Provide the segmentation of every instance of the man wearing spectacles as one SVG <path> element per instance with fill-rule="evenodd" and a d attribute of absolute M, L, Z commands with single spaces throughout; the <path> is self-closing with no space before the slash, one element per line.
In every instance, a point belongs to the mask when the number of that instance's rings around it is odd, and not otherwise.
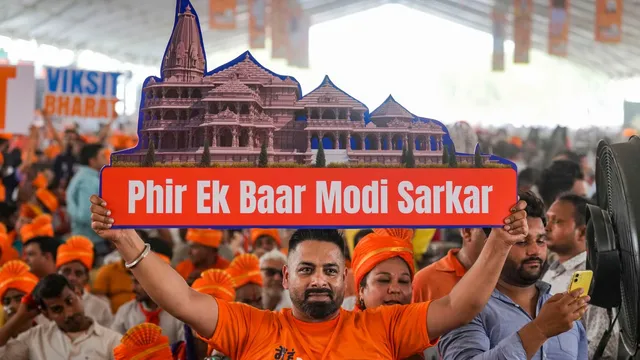
<path fill-rule="evenodd" d="M 260 259 L 260 268 L 264 283 L 263 288 L 263 308 L 276 311 L 285 308 L 290 308 L 291 306 L 290 298 L 284 289 L 282 284 L 283 276 L 282 268 L 286 263 L 286 256 L 278 249 L 273 249 L 263 255 Z"/>

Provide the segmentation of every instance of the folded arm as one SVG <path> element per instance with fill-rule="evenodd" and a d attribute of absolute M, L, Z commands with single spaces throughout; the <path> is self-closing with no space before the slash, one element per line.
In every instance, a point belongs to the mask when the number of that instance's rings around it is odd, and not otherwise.
<path fill-rule="evenodd" d="M 132 273 L 148 294 L 157 304 L 171 315 L 188 324 L 203 336 L 210 337 L 216 328 L 218 317 L 218 305 L 214 298 L 209 295 L 203 294 L 193 290 L 177 272 L 168 264 L 154 254 L 150 254 L 132 269 Z M 136 259 L 144 250 L 144 243 L 134 230 L 123 230 L 123 234 L 115 243 L 117 249 L 125 261 L 129 263 Z"/>

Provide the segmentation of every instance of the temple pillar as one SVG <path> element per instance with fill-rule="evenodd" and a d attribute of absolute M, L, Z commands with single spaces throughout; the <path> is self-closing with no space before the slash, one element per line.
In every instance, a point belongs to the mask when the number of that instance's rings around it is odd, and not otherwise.
<path fill-rule="evenodd" d="M 162 149 L 162 140 L 164 133 L 164 131 L 162 131 L 158 133 L 158 145 L 157 149 L 160 150 Z"/>
<path fill-rule="evenodd" d="M 441 151 L 443 150 L 443 140 L 441 136 L 439 136 L 438 139 L 438 150 Z"/>
<path fill-rule="evenodd" d="M 235 126 L 232 130 L 232 137 L 233 135 L 232 142 L 232 147 L 237 147 L 238 145 L 238 134 L 237 129 Z"/>
<path fill-rule="evenodd" d="M 311 141 L 312 137 L 311 132 L 307 132 L 307 151 L 311 151 Z"/>
<path fill-rule="evenodd" d="M 269 150 L 273 150 L 273 138 L 274 134 L 273 133 L 273 129 L 269 129 L 268 132 L 268 148 Z"/>
<path fill-rule="evenodd" d="M 217 147 L 217 130 L 215 127 L 211 127 L 210 129 L 211 137 L 210 142 L 211 140 L 211 146 L 213 147 Z"/>
<path fill-rule="evenodd" d="M 334 108 L 335 116 L 335 120 L 339 120 L 339 110 L 337 107 L 335 110 Z"/>
<path fill-rule="evenodd" d="M 176 91 L 178 95 L 178 99 L 182 99 L 182 92 L 180 88 L 177 88 Z"/>
<path fill-rule="evenodd" d="M 183 133 L 181 132 L 175 131 L 174 133 L 173 131 L 174 141 L 174 150 L 177 150 L 178 148 L 179 139 L 179 135 Z"/>
<path fill-rule="evenodd" d="M 188 148 L 192 148 L 193 146 L 192 140 L 193 136 L 193 130 L 190 128 L 188 131 Z"/>
<path fill-rule="evenodd" d="M 366 150 L 366 145 L 365 141 L 366 137 L 366 134 L 361 134 L 361 146 L 362 150 Z"/>
<path fill-rule="evenodd" d="M 351 150 L 351 134 L 349 133 L 347 133 L 346 140 L 347 144 L 346 142 L 346 148 L 347 150 Z"/>
<path fill-rule="evenodd" d="M 255 148 L 254 147 L 253 130 L 253 128 L 249 128 L 248 131 L 248 144 L 247 146 L 251 149 Z"/>
<path fill-rule="evenodd" d="M 309 108 L 307 108 L 307 120 L 310 120 L 311 118 L 311 109 Z"/>
<path fill-rule="evenodd" d="M 320 108 L 318 109 L 319 113 L 319 120 L 322 120 L 323 119 L 323 115 L 324 109 L 322 108 Z"/>
<path fill-rule="evenodd" d="M 349 108 L 348 107 L 346 116 L 347 120 L 351 120 L 351 109 Z"/>
<path fill-rule="evenodd" d="M 427 135 L 426 133 L 426 149 L 427 151 L 431 151 L 431 138 L 428 133 Z"/>

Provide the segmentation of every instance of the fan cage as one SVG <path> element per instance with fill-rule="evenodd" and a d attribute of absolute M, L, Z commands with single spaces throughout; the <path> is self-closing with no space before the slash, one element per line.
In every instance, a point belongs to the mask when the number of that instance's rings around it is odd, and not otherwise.
<path fill-rule="evenodd" d="M 597 181 L 602 184 L 606 184 L 605 190 L 606 197 L 603 193 L 598 194 L 600 204 L 605 206 L 605 210 L 610 214 L 620 253 L 621 268 L 625 269 L 621 281 L 621 304 L 620 323 L 624 340 L 627 345 L 638 344 L 638 310 L 640 298 L 638 271 L 637 262 L 633 250 L 635 246 L 633 242 L 635 229 L 631 228 L 632 221 L 629 217 L 630 210 L 627 197 L 629 184 L 625 184 L 615 154 L 610 146 L 606 146 L 601 149 L 599 164 L 603 169 L 598 177 Z"/>

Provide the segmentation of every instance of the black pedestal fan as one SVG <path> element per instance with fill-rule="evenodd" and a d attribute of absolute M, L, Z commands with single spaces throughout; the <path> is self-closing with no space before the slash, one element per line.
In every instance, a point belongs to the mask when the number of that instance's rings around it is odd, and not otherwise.
<path fill-rule="evenodd" d="M 594 271 L 594 278 L 591 290 L 591 304 L 610 309 L 617 309 L 622 342 L 628 354 L 633 355 L 637 353 L 640 343 L 640 159 L 640 137 L 634 136 L 624 143 L 612 144 L 602 141 L 598 144 L 596 163 L 596 181 L 598 206 L 589 205 L 587 213 L 587 245 L 588 251 L 587 268 Z"/>

